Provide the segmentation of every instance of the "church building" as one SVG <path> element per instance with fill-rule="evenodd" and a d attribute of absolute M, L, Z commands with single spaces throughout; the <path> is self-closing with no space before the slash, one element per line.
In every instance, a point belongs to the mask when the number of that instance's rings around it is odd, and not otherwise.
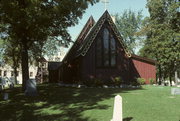
<path fill-rule="evenodd" d="M 124 42 L 111 17 L 107 10 L 100 18 L 96 23 L 91 15 L 89 19 L 80 33 L 74 44 L 64 58 L 59 69 L 59 80 L 67 83 L 71 83 L 96 79 L 100 80 L 104 82 L 111 80 L 116 77 L 121 77 L 121 78 L 125 84 L 130 84 L 134 82 L 138 78 L 142 78 L 146 79 L 146 83 L 149 83 L 149 79 L 153 79 L 156 80 L 156 72 L 155 61 L 153 60 L 138 56 L 130 53 L 127 48 Z"/>

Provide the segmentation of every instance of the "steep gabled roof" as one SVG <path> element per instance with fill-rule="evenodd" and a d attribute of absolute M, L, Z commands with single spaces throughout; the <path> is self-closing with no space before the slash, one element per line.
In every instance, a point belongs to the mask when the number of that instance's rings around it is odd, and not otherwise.
<path fill-rule="evenodd" d="M 115 34 L 118 40 L 121 44 L 122 45 L 124 50 L 125 50 L 126 55 L 129 57 L 131 56 L 130 52 L 128 51 L 126 46 L 124 45 L 123 40 L 113 21 L 109 13 L 107 12 L 109 11 L 105 11 L 105 12 L 100 18 L 96 24 L 94 26 L 86 37 L 82 44 L 80 46 L 78 52 L 78 56 L 83 55 L 81 56 L 85 56 L 94 40 L 96 37 L 101 28 L 105 22 L 106 21 L 107 21 Z"/>
<path fill-rule="evenodd" d="M 131 57 L 138 60 L 146 62 L 153 64 L 155 64 L 155 61 L 153 60 L 138 56 L 130 53 L 127 48 L 123 41 L 123 40 L 120 33 L 119 32 L 110 15 L 107 10 L 104 13 L 96 23 L 95 22 L 92 16 L 90 17 L 80 33 L 75 42 L 63 60 L 64 64 L 65 63 L 74 59 L 77 57 L 81 56 L 85 56 L 92 44 L 100 30 L 104 24 L 105 22 L 109 22 L 108 23 L 113 31 L 118 40 L 122 46 L 127 56 L 127 57 Z"/>
<path fill-rule="evenodd" d="M 78 50 L 80 45 L 83 44 L 84 40 L 84 39 L 92 28 L 94 26 L 95 22 L 95 21 L 92 16 L 88 19 L 88 21 L 87 22 L 80 33 L 75 41 L 75 42 L 70 49 L 66 55 L 63 60 L 63 62 L 66 61 L 73 59 L 77 56 L 77 50 Z"/>
<path fill-rule="evenodd" d="M 123 40 L 121 36 L 112 19 L 108 11 L 105 11 L 104 13 L 97 22 L 96 25 L 92 16 L 90 17 L 84 27 L 71 48 L 64 58 L 63 61 L 64 62 L 72 60 L 77 57 L 81 56 L 85 56 L 89 49 L 91 45 L 95 39 L 98 33 L 105 22 L 109 22 L 108 23 L 116 36 L 118 40 L 121 44 L 125 52 L 128 57 L 131 57 L 131 55 L 127 48 L 123 42 Z"/>

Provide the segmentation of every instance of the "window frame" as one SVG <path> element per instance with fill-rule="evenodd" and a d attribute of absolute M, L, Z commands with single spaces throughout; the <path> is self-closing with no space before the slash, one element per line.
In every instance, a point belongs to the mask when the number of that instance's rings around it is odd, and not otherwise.
<path fill-rule="evenodd" d="M 33 77 L 33 72 L 30 72 L 29 75 L 31 77 Z"/>
<path fill-rule="evenodd" d="M 7 71 L 5 69 L 4 72 L 3 76 L 6 77 L 7 77 Z"/>
<path fill-rule="evenodd" d="M 11 77 L 14 77 L 14 71 L 11 71 Z"/>

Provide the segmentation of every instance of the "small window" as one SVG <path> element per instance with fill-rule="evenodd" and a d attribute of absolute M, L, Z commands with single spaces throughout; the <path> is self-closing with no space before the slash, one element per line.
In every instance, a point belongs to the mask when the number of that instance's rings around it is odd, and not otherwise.
<path fill-rule="evenodd" d="M 11 77 L 15 76 L 14 75 L 14 71 L 11 71 Z"/>
<path fill-rule="evenodd" d="M 17 76 L 19 76 L 19 71 L 17 71 Z"/>
<path fill-rule="evenodd" d="M 30 72 L 30 77 L 33 77 L 33 72 Z"/>
<path fill-rule="evenodd" d="M 6 78 L 7 74 L 7 71 L 4 71 L 4 75 Z"/>

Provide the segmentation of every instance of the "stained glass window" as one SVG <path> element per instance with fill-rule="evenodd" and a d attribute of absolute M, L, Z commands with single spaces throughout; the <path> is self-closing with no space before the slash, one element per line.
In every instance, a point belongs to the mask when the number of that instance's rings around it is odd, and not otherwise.
<path fill-rule="evenodd" d="M 96 57 L 97 61 L 95 62 L 97 62 L 97 66 L 102 66 L 102 40 L 100 39 L 97 40 L 96 49 Z"/>
<path fill-rule="evenodd" d="M 103 54 L 104 59 L 104 63 L 103 61 L 104 65 L 105 66 L 109 66 L 109 32 L 107 28 L 105 28 L 103 32 L 103 44 L 104 54 L 103 52 L 104 56 Z"/>
<path fill-rule="evenodd" d="M 111 66 L 115 66 L 116 62 L 116 48 L 115 39 L 112 37 L 111 36 L 110 42 L 110 46 L 111 50 L 110 55 L 111 53 Z"/>
<path fill-rule="evenodd" d="M 102 32 L 103 35 L 101 36 L 103 37 L 99 37 L 96 42 L 96 65 L 99 67 L 112 67 L 116 65 L 116 42 L 113 36 L 112 36 L 107 28 L 103 28 L 105 29 Z"/>

